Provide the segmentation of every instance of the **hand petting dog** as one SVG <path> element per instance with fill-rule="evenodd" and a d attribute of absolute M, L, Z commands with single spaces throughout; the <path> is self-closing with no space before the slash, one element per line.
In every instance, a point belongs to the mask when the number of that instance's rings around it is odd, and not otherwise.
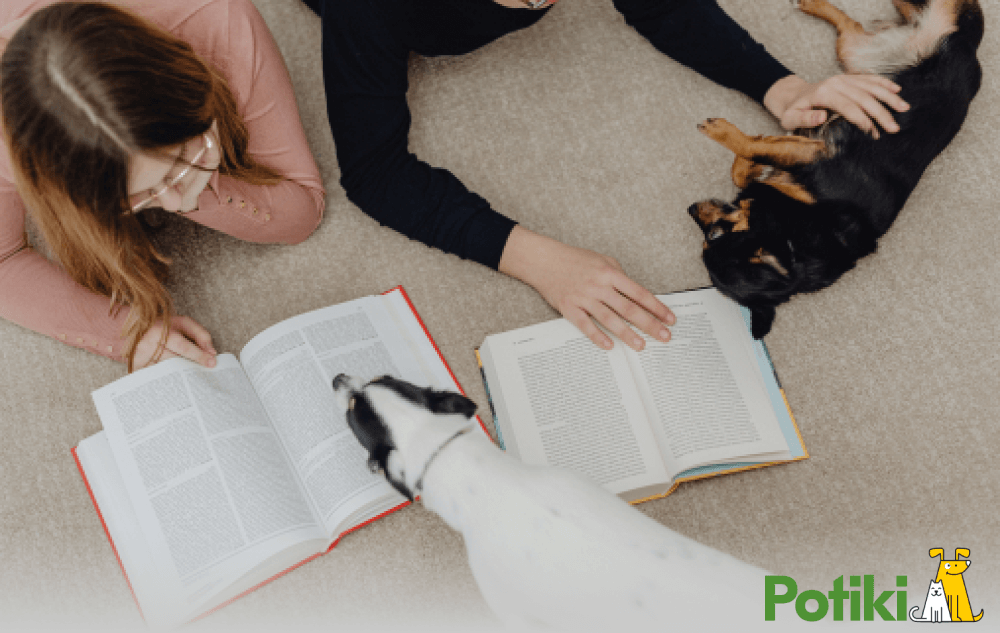
<path fill-rule="evenodd" d="M 899 112 L 909 110 L 909 104 L 898 95 L 901 87 L 889 79 L 878 75 L 843 75 L 834 76 L 818 83 L 810 83 L 795 75 L 791 75 L 776 82 L 764 97 L 764 105 L 779 121 L 786 130 L 818 127 L 829 119 L 829 110 L 838 113 L 851 123 L 870 134 L 875 139 L 879 139 L 879 127 L 888 132 L 895 133 L 900 129 L 886 105 Z"/>

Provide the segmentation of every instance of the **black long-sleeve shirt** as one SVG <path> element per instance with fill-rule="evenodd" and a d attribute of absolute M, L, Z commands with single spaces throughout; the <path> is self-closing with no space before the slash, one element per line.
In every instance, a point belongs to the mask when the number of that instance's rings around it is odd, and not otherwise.
<path fill-rule="evenodd" d="M 421 242 L 496 269 L 515 222 L 492 209 L 487 201 L 469 190 L 449 171 L 423 163 L 407 149 L 411 117 L 406 100 L 408 57 L 411 51 L 425 56 L 456 55 L 470 52 L 514 31 L 533 25 L 548 12 L 508 8 L 489 0 L 305 0 L 322 17 L 324 77 L 329 118 L 341 171 L 341 182 L 350 200 L 375 220 Z M 774 82 L 790 73 L 723 12 L 714 0 L 612 0 L 627 22 L 662 52 L 720 84 L 738 90 L 759 102 Z"/>

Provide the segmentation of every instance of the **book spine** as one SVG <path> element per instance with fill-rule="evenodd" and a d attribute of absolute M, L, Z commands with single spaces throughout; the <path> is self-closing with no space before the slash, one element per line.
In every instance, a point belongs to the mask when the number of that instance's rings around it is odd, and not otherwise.
<path fill-rule="evenodd" d="M 506 451 L 505 445 L 501 429 L 497 421 L 497 415 L 483 366 L 481 357 L 478 347 L 475 351 L 477 362 L 491 414 L 494 421 L 494 426 L 496 433 L 496 442 L 500 449 Z"/>

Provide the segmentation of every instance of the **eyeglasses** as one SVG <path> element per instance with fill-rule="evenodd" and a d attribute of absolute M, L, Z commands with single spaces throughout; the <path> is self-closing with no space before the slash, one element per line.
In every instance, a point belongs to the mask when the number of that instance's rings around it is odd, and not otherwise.
<path fill-rule="evenodd" d="M 203 158 L 207 151 L 214 147 L 214 143 L 207 133 L 203 135 L 204 144 L 192 160 L 188 162 L 184 169 L 157 192 L 137 203 L 132 206 L 131 212 L 136 213 L 148 207 L 170 188 L 174 187 L 190 173 L 191 169 Z"/>

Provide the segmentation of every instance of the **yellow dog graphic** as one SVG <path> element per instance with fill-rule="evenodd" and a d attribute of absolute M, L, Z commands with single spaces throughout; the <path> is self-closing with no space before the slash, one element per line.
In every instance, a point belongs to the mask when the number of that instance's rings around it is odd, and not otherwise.
<path fill-rule="evenodd" d="M 944 560 L 944 550 L 940 548 L 934 548 L 929 551 L 930 558 L 941 557 L 937 574 L 934 581 L 942 583 L 952 621 L 978 621 L 983 615 L 983 610 L 973 617 L 970 602 L 962 574 L 966 571 L 971 564 L 971 560 L 957 560 L 961 557 L 968 559 L 970 555 L 970 549 L 956 548 L 955 560 Z"/>

